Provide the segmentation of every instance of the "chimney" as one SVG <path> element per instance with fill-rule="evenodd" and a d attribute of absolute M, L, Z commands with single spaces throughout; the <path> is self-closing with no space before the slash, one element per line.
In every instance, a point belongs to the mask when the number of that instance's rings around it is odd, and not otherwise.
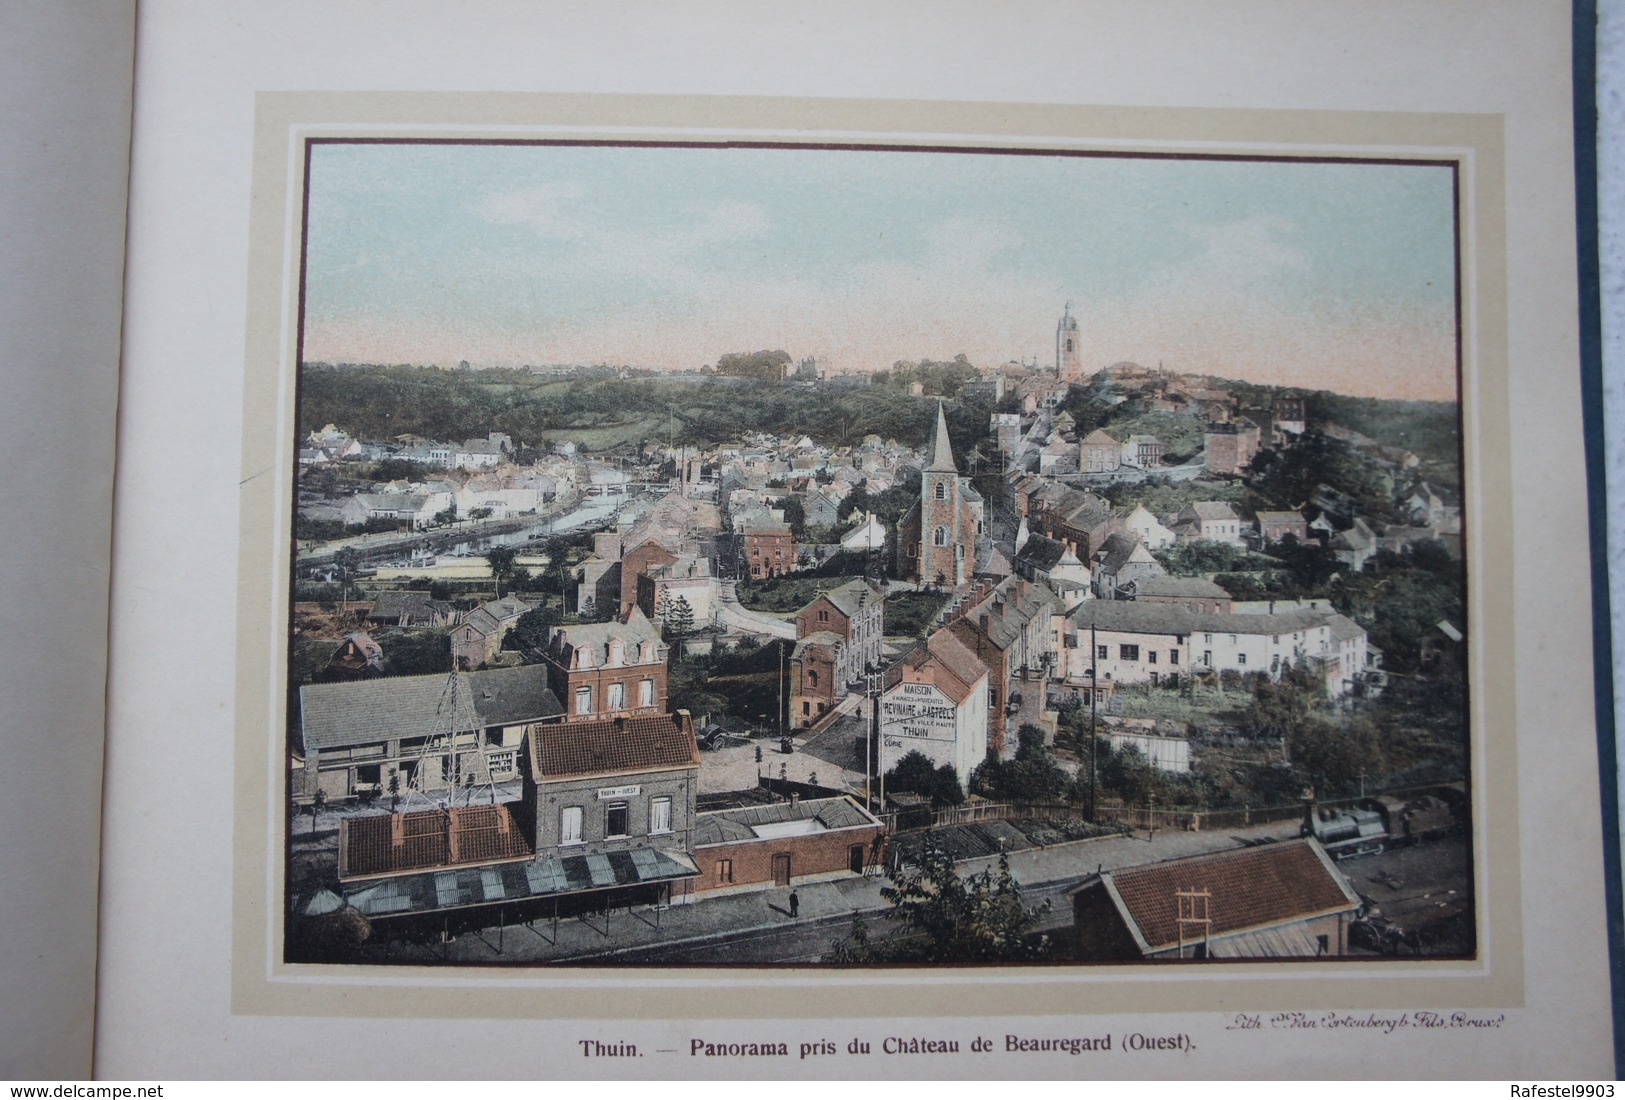
<path fill-rule="evenodd" d="M 792 810 L 795 810 L 799 804 L 799 792 L 792 790 L 789 795 L 789 799 Z"/>

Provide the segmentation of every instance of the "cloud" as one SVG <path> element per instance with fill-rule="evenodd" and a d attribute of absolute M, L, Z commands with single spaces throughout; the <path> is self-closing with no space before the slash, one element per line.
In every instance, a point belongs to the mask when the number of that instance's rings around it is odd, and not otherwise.
<path fill-rule="evenodd" d="M 545 238 L 565 240 L 579 240 L 586 236 L 586 228 L 581 217 L 581 201 L 585 196 L 584 188 L 571 181 L 562 181 L 546 185 L 489 195 L 478 204 L 477 211 L 484 220 L 498 224 L 523 226 Z"/>

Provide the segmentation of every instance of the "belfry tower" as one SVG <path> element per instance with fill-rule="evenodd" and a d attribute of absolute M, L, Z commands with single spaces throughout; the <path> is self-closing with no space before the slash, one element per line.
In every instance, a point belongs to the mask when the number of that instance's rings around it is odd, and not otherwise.
<path fill-rule="evenodd" d="M 1067 302 L 1062 317 L 1057 324 L 1056 345 L 1056 374 L 1059 381 L 1070 384 L 1082 380 L 1083 374 L 1080 361 L 1079 328 L 1077 320 L 1071 313 L 1071 303 Z"/>

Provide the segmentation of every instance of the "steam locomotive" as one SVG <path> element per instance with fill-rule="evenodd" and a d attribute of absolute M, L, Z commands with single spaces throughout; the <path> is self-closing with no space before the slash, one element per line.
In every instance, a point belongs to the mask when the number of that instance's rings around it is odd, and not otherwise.
<path fill-rule="evenodd" d="M 1331 857 L 1338 860 L 1382 852 L 1390 846 L 1417 843 L 1451 833 L 1465 820 L 1466 796 L 1463 788 L 1452 786 L 1436 788 L 1409 800 L 1386 796 L 1361 799 L 1348 809 L 1318 808 L 1313 798 L 1305 799 L 1305 817 L 1299 835 L 1315 838 Z"/>

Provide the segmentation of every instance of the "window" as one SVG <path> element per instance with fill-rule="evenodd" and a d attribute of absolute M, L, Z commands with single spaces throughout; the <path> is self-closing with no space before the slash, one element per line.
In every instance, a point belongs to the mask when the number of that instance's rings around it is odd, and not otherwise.
<path fill-rule="evenodd" d="M 1169 658 L 1168 663 L 1171 665 L 1179 665 L 1179 652 L 1177 649 L 1169 650 Z"/>
<path fill-rule="evenodd" d="M 1105 660 L 1109 658 L 1109 647 L 1104 645 L 1097 646 L 1097 659 Z"/>
<path fill-rule="evenodd" d="M 667 833 L 672 830 L 671 811 L 672 801 L 670 797 L 656 797 L 651 800 L 650 807 L 650 833 Z"/>
<path fill-rule="evenodd" d="M 946 483 L 940 481 L 935 485 L 934 492 L 934 496 L 937 501 L 946 501 L 948 498 L 948 487 Z"/>
<path fill-rule="evenodd" d="M 1212 636 L 1210 632 L 1204 635 L 1204 643 L 1211 644 L 1212 640 Z"/>
<path fill-rule="evenodd" d="M 591 714 L 592 708 L 592 690 L 590 686 L 578 687 L 575 693 L 575 713 L 579 715 Z"/>
<path fill-rule="evenodd" d="M 811 712 L 811 703 L 807 701 L 803 701 L 803 716 L 810 716 Z"/>
<path fill-rule="evenodd" d="M 577 844 L 582 842 L 583 809 L 579 806 L 567 806 L 562 809 L 561 813 L 560 844 Z"/>
<path fill-rule="evenodd" d="M 655 681 L 651 679 L 645 679 L 640 682 L 639 701 L 640 706 L 646 707 L 655 706 Z"/>
<path fill-rule="evenodd" d="M 1153 672 L 1150 675 L 1150 684 L 1153 686 L 1157 686 L 1159 677 L 1157 673 Z"/>
<path fill-rule="evenodd" d="M 623 682 L 609 684 L 607 694 L 607 707 L 611 710 L 621 710 L 626 708 L 626 688 Z"/>
<path fill-rule="evenodd" d="M 829 622 L 829 613 L 827 609 L 820 609 L 817 614 L 817 620 L 820 622 Z"/>
<path fill-rule="evenodd" d="M 807 673 L 807 679 L 809 687 L 817 687 L 819 682 L 818 672 L 814 669 L 809 669 Z"/>
<path fill-rule="evenodd" d="M 734 880 L 732 859 L 723 859 L 716 862 L 716 883 L 721 884 L 731 884 Z"/>
<path fill-rule="evenodd" d="M 1119 659 L 1125 661 L 1138 661 L 1140 657 L 1139 650 L 1140 647 L 1136 644 L 1121 644 L 1119 647 Z"/>
<path fill-rule="evenodd" d="M 1247 665 L 1247 655 L 1244 653 L 1237 653 L 1237 665 Z"/>
<path fill-rule="evenodd" d="M 610 641 L 608 649 L 608 663 L 612 665 L 619 665 L 624 663 L 624 643 L 618 639 Z"/>
<path fill-rule="evenodd" d="M 1158 653 L 1154 650 L 1148 650 L 1147 655 L 1147 662 L 1150 664 L 1156 664 L 1158 660 Z"/>
<path fill-rule="evenodd" d="M 605 833 L 606 837 L 622 837 L 629 835 L 629 819 L 628 804 L 624 802 L 611 802 L 606 809 L 606 818 Z"/>
<path fill-rule="evenodd" d="M 934 545 L 940 547 L 946 547 L 949 543 L 949 528 L 946 526 L 939 526 L 935 528 L 934 537 Z"/>

